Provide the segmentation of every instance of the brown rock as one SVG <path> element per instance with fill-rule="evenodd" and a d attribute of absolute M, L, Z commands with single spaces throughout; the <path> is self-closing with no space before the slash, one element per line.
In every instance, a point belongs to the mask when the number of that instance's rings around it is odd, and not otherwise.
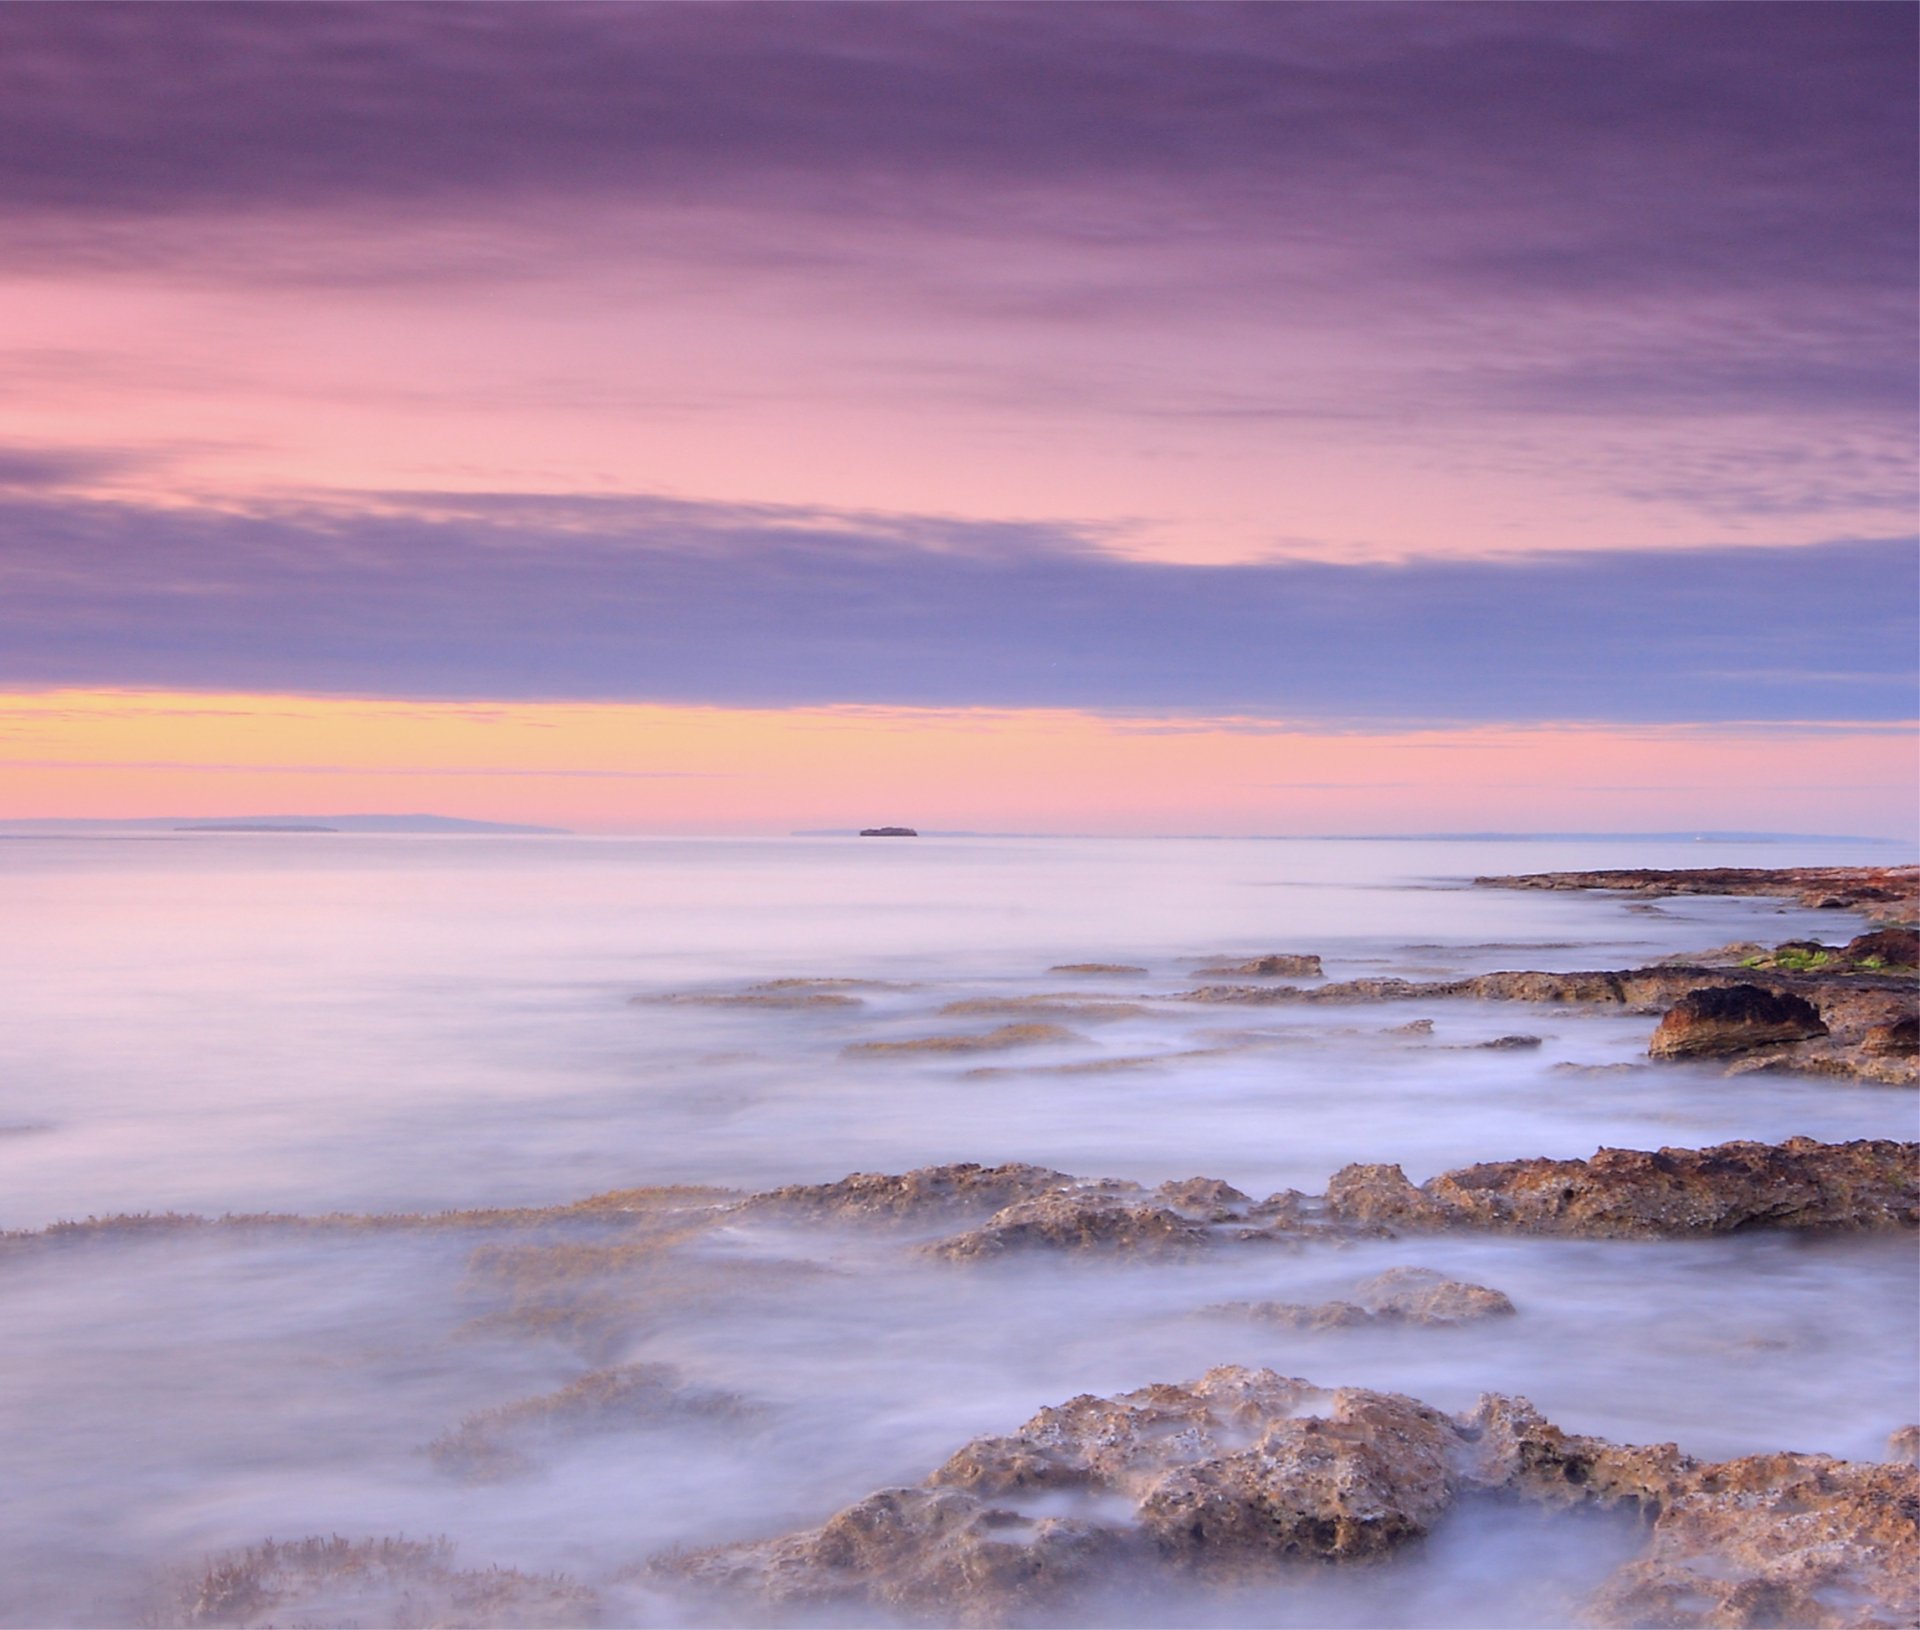
<path fill-rule="evenodd" d="M 1665 1149 L 1655 1152 L 1601 1149 L 1588 1161 L 1535 1159 L 1477 1165 L 1442 1174 L 1416 1189 L 1397 1166 L 1349 1166 L 1331 1178 L 1324 1206 L 1335 1221 L 1420 1231 L 1457 1226 L 1521 1232 L 1629 1237 L 1723 1232 L 1754 1226 L 1867 1229 L 1912 1226 L 1920 1219 L 1919 1146 L 1880 1139 L 1831 1145 L 1799 1137 L 1778 1145 L 1736 1142 L 1701 1150 Z"/>
<path fill-rule="evenodd" d="M 1910 1424 L 1895 1431 L 1889 1436 L 1887 1445 L 1889 1461 L 1909 1464 L 1920 1462 L 1920 1424 Z"/>
<path fill-rule="evenodd" d="M 1047 971 L 1053 974 L 1081 976 L 1144 976 L 1149 970 L 1136 965 L 1094 962 L 1056 965 Z"/>
<path fill-rule="evenodd" d="M 1888 968 L 1913 969 L 1920 966 L 1920 931 L 1913 928 L 1885 928 L 1856 937 L 1846 945 L 1841 954 L 1848 962 L 1856 965 L 1872 961 Z"/>
<path fill-rule="evenodd" d="M 1194 1177 L 1188 1179 L 1163 1183 L 1154 1192 L 1154 1197 L 1166 1205 L 1182 1212 L 1198 1213 L 1207 1221 L 1223 1221 L 1243 1215 L 1252 1204 L 1251 1197 L 1219 1179 Z"/>
<path fill-rule="evenodd" d="M 1600 1591 L 1591 1612 L 1604 1625 L 1873 1627 L 1912 1623 L 1920 1608 L 1920 1478 L 1910 1466 L 1852 1464 L 1821 1456 L 1785 1454 L 1753 1457 L 1698 1469 L 1689 1488 L 1662 1506 L 1646 1556 L 1619 1570 Z"/>
<path fill-rule="evenodd" d="M 805 1533 L 661 1560 L 656 1573 L 774 1605 L 888 1610 L 947 1623 L 997 1625 L 1070 1615 L 1125 1570 L 1204 1583 L 1279 1582 L 1299 1562 L 1371 1561 L 1422 1537 L 1463 1493 L 1495 1493 L 1551 1506 L 1632 1505 L 1653 1521 L 1647 1553 L 1611 1578 L 1592 1609 L 1605 1624 L 1887 1626 L 1911 1622 L 1920 1570 L 1914 1515 L 1920 1492 L 1912 1467 L 1851 1465 L 1817 1456 L 1779 1455 L 1702 1465 L 1669 1446 L 1627 1447 L 1559 1431 L 1523 1399 L 1489 1396 L 1459 1419 L 1402 1396 L 1348 1388 L 1331 1392 L 1266 1371 L 1225 1366 L 1188 1385 L 1158 1384 L 1112 1398 L 1083 1396 L 1040 1412 L 1014 1433 L 972 1441 L 916 1488 L 885 1490 Z"/>
<path fill-rule="evenodd" d="M 1869 1054 L 1900 1057 L 1909 1057 L 1920 1051 L 1920 1016 L 1909 1014 L 1869 1028 L 1863 1038 L 1862 1049 Z"/>
<path fill-rule="evenodd" d="M 1323 978 L 1322 958 L 1315 954 L 1276 953 L 1258 957 L 1238 963 L 1209 966 L 1198 970 L 1198 977 L 1210 978 L 1254 977 L 1263 978 Z"/>
<path fill-rule="evenodd" d="M 1826 1035 L 1828 1028 L 1813 1005 L 1800 996 L 1768 990 L 1750 983 L 1696 990 L 1685 995 L 1662 1019 L 1648 1047 L 1651 1057 L 1673 1059 L 1727 1057 L 1782 1043 L 1796 1042 Z"/>

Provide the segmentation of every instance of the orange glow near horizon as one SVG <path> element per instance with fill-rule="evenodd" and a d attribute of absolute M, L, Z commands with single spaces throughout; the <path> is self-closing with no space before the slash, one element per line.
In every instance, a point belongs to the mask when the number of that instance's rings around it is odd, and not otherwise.
<path fill-rule="evenodd" d="M 1910 727 L 1858 724 L 1754 726 L 1478 725 L 1363 731 L 1263 719 L 1118 717 L 1063 710 L 824 708 L 779 710 L 568 702 L 458 703 L 286 696 L 65 690 L 0 696 L 0 819 L 428 812 L 598 831 L 758 833 L 892 821 L 939 829 L 1093 833 L 1377 833 L 1464 830 L 1794 830 L 1911 838 L 1916 792 Z"/>

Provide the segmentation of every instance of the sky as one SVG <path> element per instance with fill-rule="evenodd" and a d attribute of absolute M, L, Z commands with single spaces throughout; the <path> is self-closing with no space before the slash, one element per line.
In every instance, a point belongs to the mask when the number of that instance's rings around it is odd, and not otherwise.
<path fill-rule="evenodd" d="M 1078 833 L 1773 829 L 1916 837 L 1917 23 L 1908 4 L 1459 4 L 0 5 L 0 819 L 426 809 L 595 830 L 753 832 L 871 823 Z"/>

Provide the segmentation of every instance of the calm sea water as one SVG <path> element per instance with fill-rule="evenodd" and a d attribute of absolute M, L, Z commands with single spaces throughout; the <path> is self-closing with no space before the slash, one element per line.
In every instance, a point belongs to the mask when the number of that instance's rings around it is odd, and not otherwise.
<path fill-rule="evenodd" d="M 1737 899 L 1668 900 L 1651 913 L 1607 897 L 1472 890 L 1474 873 L 1620 865 L 1846 863 L 1883 857 L 1859 848 L 1264 841 L 462 839 L 199 836 L 0 842 L 6 969 L 0 981 L 0 1225 L 131 1211 L 390 1211 L 565 1201 L 610 1187 L 701 1182 L 751 1188 L 955 1160 L 1029 1160 L 1092 1176 L 1222 1176 L 1248 1192 L 1319 1187 L 1348 1160 L 1398 1160 L 1415 1179 L 1478 1159 L 1755 1138 L 1916 1135 L 1911 1094 L 1786 1077 L 1728 1079 L 1708 1069 L 1589 1070 L 1642 1057 L 1650 1020 L 1486 1004 L 1247 1009 L 1166 1002 L 1210 959 L 1315 951 L 1331 977 L 1629 965 L 1738 939 L 1843 938 L 1853 920 Z M 917 1479 L 973 1432 L 1009 1429 L 1042 1404 L 1243 1362 L 1465 1406 L 1480 1390 L 1524 1391 L 1566 1427 L 1720 1454 L 1788 1447 L 1870 1456 L 1913 1415 L 1919 1306 L 1910 1242 L 1744 1238 L 1686 1244 L 1454 1239 L 1127 1269 L 1060 1258 L 970 1274 L 914 1258 L 899 1240 L 758 1226 L 729 1229 L 702 1248 L 712 1294 L 679 1295 L 592 1356 L 562 1341 L 474 1337 L 466 1241 L 446 1236 L 176 1240 L 9 1261 L 0 1342 L 0 1427 L 14 1516 L 0 1545 L 0 1620 L 19 1624 L 123 1621 L 152 1570 L 262 1539 L 315 1533 L 449 1535 L 467 1563 L 564 1569 L 599 1585 L 668 1544 L 711 1544 L 813 1522 L 879 1485 Z M 556 1450 L 530 1479 L 473 1487 L 439 1473 L 420 1446 L 466 1413 L 562 1386 L 596 1363 L 658 1361 L 752 1400 L 754 1425 L 592 1438 Z M 1506 1289 L 1523 1315 L 1486 1331 L 1293 1333 L 1204 1314 L 1224 1299 L 1323 1300 L 1378 1268 L 1411 1261 Z M 1269 1603 L 1274 1623 L 1527 1623 L 1522 1596 L 1487 1592 L 1537 1540 L 1492 1530 L 1441 1553 L 1395 1586 Z M 1140 1001 L 1140 1011 L 1017 1055 L 850 1058 L 849 1044 L 989 1028 L 1006 1020 L 941 1016 L 949 1001 L 1065 990 Z M 819 976 L 889 982 L 849 1007 L 763 1010 L 643 1001 Z M 675 1623 L 675 1603 L 611 1585 L 622 1623 Z M 1130 963 L 1146 973 L 1071 979 L 1047 970 L 1072 962 Z M 1474 1052 L 1469 1044 L 1521 1030 L 1546 1039 L 1532 1052 Z M 1052 1071 L 1050 1065 L 1146 1060 L 1113 1073 Z M 1417 1017 L 1434 1021 L 1425 1040 L 1389 1032 Z"/>

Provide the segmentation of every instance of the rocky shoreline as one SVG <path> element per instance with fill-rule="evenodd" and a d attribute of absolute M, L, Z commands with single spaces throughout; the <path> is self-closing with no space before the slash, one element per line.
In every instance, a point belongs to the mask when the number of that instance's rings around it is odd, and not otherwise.
<path fill-rule="evenodd" d="M 1920 1428 L 1894 1420 L 1885 1462 L 1782 1451 L 1715 1461 L 1560 1430 L 1524 1397 L 1493 1391 L 1453 1414 L 1388 1389 L 1321 1386 L 1268 1369 L 1230 1363 L 1193 1379 L 1059 1401 L 1010 1431 L 966 1442 L 916 1484 L 878 1489 L 810 1528 L 644 1557 L 594 1585 L 506 1568 L 462 1569 L 444 1542 L 324 1537 L 254 1546 L 167 1581 L 147 1616 L 159 1624 L 899 1623 L 984 1626 L 1099 1622 L 1132 1592 L 1197 1591 L 1217 1602 L 1340 1567 L 1392 1566 L 1445 1539 L 1448 1523 L 1475 1507 L 1611 1514 L 1639 1536 L 1630 1558 L 1555 1609 L 1562 1624 L 1891 1630 L 1920 1620 Z M 391 1215 L 109 1216 L 0 1235 L 0 1260 L 161 1239 L 432 1233 L 454 1237 L 478 1312 L 469 1332 L 561 1343 L 595 1366 L 560 1388 L 471 1412 L 419 1446 L 437 1475 L 471 1487 L 535 1478 L 558 1445 L 643 1428 L 745 1432 L 764 1417 L 761 1402 L 661 1363 L 621 1361 L 634 1332 L 665 1305 L 838 1267 L 727 1254 L 743 1238 L 817 1236 L 987 1292 L 1038 1262 L 1069 1272 L 1203 1272 L 1242 1253 L 1336 1254 L 1382 1242 L 1477 1237 L 1663 1242 L 1775 1231 L 1809 1236 L 1897 1234 L 1920 1227 L 1920 1142 L 1792 1138 L 1474 1162 L 1415 1183 L 1394 1163 L 1346 1164 L 1319 1191 L 1251 1195 L 1214 1176 L 1145 1184 L 1024 1164 L 955 1163 L 767 1189 L 625 1188 L 562 1206 Z M 1624 971 L 1504 971 L 1443 980 L 1323 979 L 1319 957 L 1301 951 L 1206 966 L 1206 983 L 1171 999 L 1246 1008 L 1454 999 L 1602 1009 L 1655 1017 L 1649 1059 L 1910 1085 L 1917 1080 L 1915 868 L 1594 872 L 1476 879 L 1482 887 L 1616 891 L 1646 900 L 1700 893 L 1765 895 L 1863 913 L 1883 926 L 1844 943 L 1745 944 Z M 1472 1341 L 1462 1326 L 1524 1328 L 1540 1303 L 1411 1262 L 1356 1278 L 1326 1301 L 1199 1301 L 1191 1316 L 1337 1343 L 1341 1332 L 1388 1332 L 1390 1341 Z M 848 1066 L 1081 1039 L 1045 1018 L 1123 1019 L 1142 1008 L 1104 997 L 974 998 L 942 1007 L 947 1017 L 1009 1021 L 987 1032 L 848 1044 Z M 796 978 L 725 994 L 646 998 L 728 1008 L 859 1008 L 849 990 L 914 988 Z M 1140 974 L 1137 963 L 1101 961 L 1049 970 L 1109 978 Z M 1467 1045 L 1521 1051 L 1538 1039 L 1517 1034 Z"/>

